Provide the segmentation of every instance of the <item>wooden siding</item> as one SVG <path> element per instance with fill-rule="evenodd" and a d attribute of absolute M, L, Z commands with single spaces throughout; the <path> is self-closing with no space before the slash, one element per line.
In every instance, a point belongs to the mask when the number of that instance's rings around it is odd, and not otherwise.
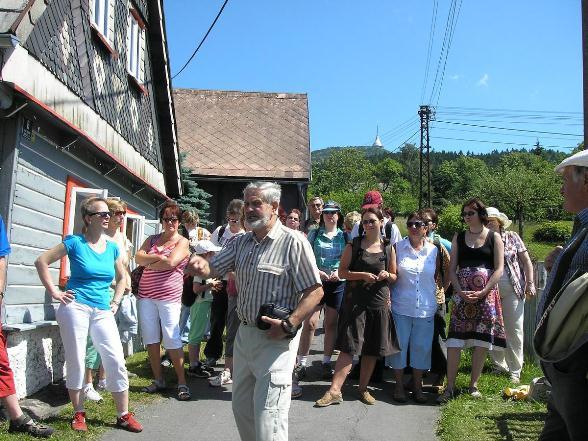
<path fill-rule="evenodd" d="M 127 202 L 133 211 L 150 219 L 156 219 L 156 207 L 125 189 L 67 154 L 56 149 L 38 135 L 31 140 L 21 138 L 20 144 L 16 150 L 16 166 L 13 184 L 14 194 L 11 206 L 9 232 L 12 251 L 8 260 L 7 283 L 4 311 L 6 324 L 28 323 L 45 320 L 53 320 L 56 304 L 46 292 L 38 277 L 34 262 L 41 253 L 61 242 L 63 234 L 63 221 L 65 210 L 65 197 L 67 176 L 72 176 L 93 188 L 106 188 L 110 196 L 119 197 Z M 50 271 L 54 283 L 58 283 L 60 263 L 51 264 Z M 146 235 L 155 233 L 155 226 L 147 223 L 144 229 Z"/>
<path fill-rule="evenodd" d="M 148 92 L 145 96 L 129 81 L 127 71 L 127 19 L 130 5 L 136 6 L 147 26 L 160 26 L 159 22 L 149 23 L 148 9 L 146 0 L 110 0 L 108 23 L 108 40 L 119 56 L 112 56 L 91 30 L 91 0 L 54 0 L 48 4 L 44 13 L 35 24 L 34 29 L 23 45 L 30 54 L 37 59 L 74 93 L 96 112 L 159 171 L 163 170 L 161 144 L 152 75 L 149 41 L 144 40 L 145 54 L 142 60 L 142 79 Z"/>

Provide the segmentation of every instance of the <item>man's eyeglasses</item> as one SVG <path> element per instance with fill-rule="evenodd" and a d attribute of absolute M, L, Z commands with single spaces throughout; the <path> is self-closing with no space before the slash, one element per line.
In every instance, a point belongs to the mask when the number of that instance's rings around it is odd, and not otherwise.
<path fill-rule="evenodd" d="M 111 211 L 110 214 L 112 216 L 119 216 L 124 215 L 122 216 L 126 215 L 126 211 Z"/>
<path fill-rule="evenodd" d="M 366 226 L 369 225 L 373 225 L 378 221 L 375 219 L 367 219 L 362 221 L 362 225 Z"/>
<path fill-rule="evenodd" d="M 98 216 L 104 219 L 111 216 L 111 214 L 109 211 L 105 211 L 103 212 L 90 212 L 86 215 L 91 216 Z"/>
<path fill-rule="evenodd" d="M 287 219 L 291 221 L 299 222 L 300 220 L 296 217 L 288 216 Z"/>
<path fill-rule="evenodd" d="M 420 228 L 426 225 L 426 224 L 420 221 L 408 221 L 407 224 L 406 224 L 408 228 Z"/>
<path fill-rule="evenodd" d="M 470 216 L 470 217 L 475 215 L 478 212 L 474 211 L 464 211 L 461 213 L 462 217 Z"/>
<path fill-rule="evenodd" d="M 179 221 L 180 220 L 176 217 L 166 217 L 162 218 L 162 220 L 167 223 L 168 222 L 172 222 L 174 223 Z"/>

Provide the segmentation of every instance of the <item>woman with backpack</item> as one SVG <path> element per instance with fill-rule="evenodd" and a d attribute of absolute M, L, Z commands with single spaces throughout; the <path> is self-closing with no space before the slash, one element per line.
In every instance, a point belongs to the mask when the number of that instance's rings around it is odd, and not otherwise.
<path fill-rule="evenodd" d="M 346 282 L 338 276 L 339 263 L 347 242 L 347 235 L 343 230 L 343 218 L 339 204 L 333 201 L 328 201 L 323 207 L 318 228 L 310 230 L 307 237 L 312 246 L 323 287 L 324 295 L 316 310 L 304 323 L 298 355 L 298 365 L 295 370 L 298 380 L 304 377 L 306 363 L 313 335 L 319 320 L 320 312 L 324 306 L 324 352 L 322 368 L 322 379 L 331 379 L 333 374 L 331 362 L 337 330 L 338 317 Z"/>
<path fill-rule="evenodd" d="M 356 238 L 344 249 L 339 268 L 339 277 L 346 279 L 349 286 L 341 312 L 335 348 L 340 351 L 330 389 L 315 403 L 315 407 L 323 407 L 343 402 L 341 388 L 351 369 L 354 355 L 362 355 L 359 388 L 360 399 L 363 403 L 373 405 L 376 401 L 366 388 L 378 358 L 398 352 L 394 323 L 390 309 L 390 293 L 389 284 L 396 280 L 396 260 L 394 251 L 387 240 L 381 237 L 380 228 L 384 220 L 381 210 L 375 207 L 370 207 L 362 210 L 362 223 L 366 236 Z"/>

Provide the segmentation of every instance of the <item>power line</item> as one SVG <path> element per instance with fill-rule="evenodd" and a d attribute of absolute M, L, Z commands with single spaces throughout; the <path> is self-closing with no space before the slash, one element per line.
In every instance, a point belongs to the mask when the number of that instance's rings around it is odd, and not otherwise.
<path fill-rule="evenodd" d="M 439 98 L 442 86 L 446 64 L 454 32 L 457 22 L 458 15 L 461 8 L 461 0 L 452 0 L 446 23 L 445 31 L 436 71 L 435 78 L 429 100 L 431 104 L 436 94 Z M 457 7 L 457 1 L 459 1 L 459 10 Z"/>
<path fill-rule="evenodd" d="M 521 109 L 489 108 L 469 107 L 449 106 L 438 106 L 437 109 L 467 110 L 468 111 L 479 111 L 502 112 L 512 112 L 519 113 L 517 112 L 538 113 L 550 113 L 567 114 L 571 114 L 582 115 L 584 112 L 564 111 L 540 110 L 525 110 Z"/>
<path fill-rule="evenodd" d="M 190 57 L 180 70 L 176 74 L 172 76 L 172 80 L 178 76 L 189 64 L 195 56 L 213 28 L 220 17 L 225 7 L 229 0 L 225 0 L 218 13 L 208 30 Z"/>
<path fill-rule="evenodd" d="M 581 137 L 584 135 L 577 134 L 573 134 L 557 132 L 553 132 L 533 130 L 521 129 L 500 127 L 483 125 L 458 122 L 450 121 L 437 120 L 437 123 L 441 123 L 448 124 L 466 126 L 484 128 L 490 129 L 512 131 L 519 132 L 544 134 L 555 135 L 570 136 Z"/>
<path fill-rule="evenodd" d="M 444 62 L 441 79 L 440 84 L 438 89 L 437 98 L 435 104 L 436 107 L 439 101 L 444 81 L 444 77 L 446 68 L 447 61 L 453 38 L 458 19 L 459 19 L 460 9 L 461 11 L 462 0 L 459 0 L 459 4 L 450 34 L 448 45 Z"/>
<path fill-rule="evenodd" d="M 381 137 L 382 141 L 384 141 L 388 142 L 394 139 L 405 136 L 405 134 L 414 129 L 415 125 L 419 124 L 417 119 L 416 119 L 413 121 L 408 125 L 392 134 L 388 135 L 384 137 Z"/>
<path fill-rule="evenodd" d="M 473 130 L 456 128 L 448 127 L 435 127 L 436 130 L 440 130 L 455 131 L 466 133 L 477 133 L 494 135 L 498 136 L 521 137 L 530 137 L 526 134 L 506 133 L 494 132 L 479 130 Z M 550 139 L 570 141 L 570 139 L 568 138 L 542 136 L 541 139 Z"/>
<path fill-rule="evenodd" d="M 427 84 L 428 84 L 428 76 L 429 74 L 431 57 L 435 31 L 436 27 L 437 12 L 438 8 L 438 4 L 437 0 L 434 0 L 434 4 L 429 35 L 429 40 L 427 52 L 427 57 L 425 71 L 424 79 L 421 92 L 421 97 L 420 102 L 423 103 Z"/>
<path fill-rule="evenodd" d="M 459 141 L 495 144 L 503 145 L 507 145 L 520 146 L 527 147 L 534 146 L 534 144 L 526 143 L 522 143 L 504 142 L 500 141 L 500 142 L 486 140 L 470 139 L 459 138 L 443 137 L 436 136 L 435 139 L 439 139 Z M 573 149 L 577 146 L 573 146 L 567 147 L 569 146 L 546 145 L 542 145 L 542 147 L 551 148 L 556 148 Z"/>
<path fill-rule="evenodd" d="M 415 132 L 408 138 L 400 144 L 395 148 L 389 151 L 392 153 L 399 150 L 399 149 L 411 140 L 416 135 L 420 132 L 420 128 Z"/>
<path fill-rule="evenodd" d="M 403 122 L 389 130 L 385 131 L 387 132 L 382 133 L 381 138 L 385 137 L 392 133 L 393 132 L 399 131 L 400 128 L 407 125 L 409 123 L 414 120 L 415 121 L 416 121 L 416 117 L 415 116 L 411 116 L 409 119 Z"/>

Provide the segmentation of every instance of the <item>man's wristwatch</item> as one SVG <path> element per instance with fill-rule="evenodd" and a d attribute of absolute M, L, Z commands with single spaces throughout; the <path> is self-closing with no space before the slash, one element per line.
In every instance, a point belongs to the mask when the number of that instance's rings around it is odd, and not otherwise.
<path fill-rule="evenodd" d="M 284 331 L 287 337 L 291 338 L 295 336 L 299 328 L 295 326 L 290 322 L 289 318 L 287 318 L 283 320 L 282 319 L 281 324 L 282 330 Z"/>

